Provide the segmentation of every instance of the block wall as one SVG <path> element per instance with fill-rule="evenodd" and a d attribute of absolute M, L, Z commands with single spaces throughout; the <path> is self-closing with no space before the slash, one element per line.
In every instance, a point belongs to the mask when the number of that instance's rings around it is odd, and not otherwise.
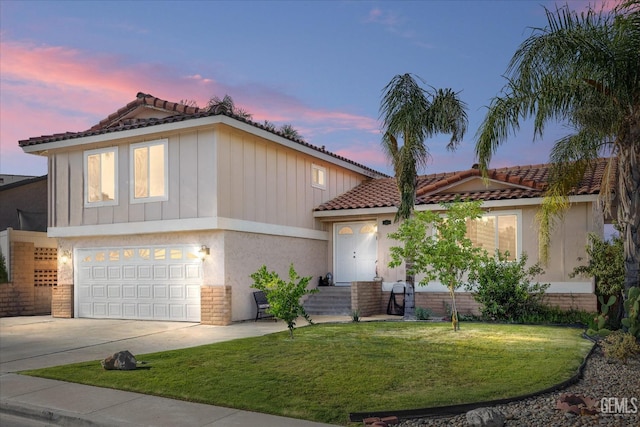
<path fill-rule="evenodd" d="M 225 326 L 232 323 L 232 291 L 231 286 L 211 286 L 205 285 L 201 287 L 201 324 L 206 325 Z"/>
<path fill-rule="evenodd" d="M 365 282 L 351 282 L 351 297 L 352 311 L 357 310 L 362 317 L 375 315 L 384 313 L 385 312 L 380 310 L 381 305 L 382 291 L 381 282 L 375 281 L 369 281 Z"/>

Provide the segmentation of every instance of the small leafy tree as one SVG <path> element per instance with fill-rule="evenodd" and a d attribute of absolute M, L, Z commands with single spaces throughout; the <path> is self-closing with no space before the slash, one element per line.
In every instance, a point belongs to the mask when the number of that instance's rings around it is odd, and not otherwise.
<path fill-rule="evenodd" d="M 390 249 L 391 255 L 390 267 L 397 267 L 405 260 L 412 260 L 413 264 L 407 267 L 410 274 L 425 274 L 419 285 L 425 286 L 430 281 L 437 279 L 448 288 L 451 298 L 451 318 L 454 331 L 459 329 L 455 297 L 455 290 L 461 286 L 463 277 L 465 273 L 476 271 L 487 257 L 486 251 L 473 245 L 472 241 L 467 237 L 467 221 L 476 219 L 481 217 L 482 213 L 480 200 L 475 202 L 456 202 L 442 205 L 446 211 L 446 217 L 432 211 L 416 212 L 413 217 L 406 220 L 400 225 L 398 231 L 389 234 L 389 238 L 403 242 L 404 246 L 395 246 Z"/>
<path fill-rule="evenodd" d="M 534 277 L 544 272 L 538 263 L 527 268 L 527 254 L 523 253 L 518 261 L 512 261 L 508 259 L 508 253 L 502 253 L 497 249 L 494 257 L 488 258 L 479 270 L 471 272 L 467 289 L 473 292 L 474 299 L 481 305 L 480 310 L 483 317 L 491 320 L 514 321 L 521 321 L 524 316 L 535 313 L 541 307 L 544 294 L 549 284 L 532 283 Z"/>
<path fill-rule="evenodd" d="M 290 333 L 290 336 L 293 340 L 293 331 L 298 317 L 303 317 L 308 323 L 313 324 L 311 319 L 304 309 L 300 301 L 303 296 L 308 294 L 317 293 L 319 289 L 306 289 L 312 277 L 310 276 L 301 278 L 296 272 L 292 263 L 289 269 L 289 282 L 285 282 L 275 271 L 268 272 L 265 264 L 255 273 L 250 276 L 254 281 L 253 288 L 260 290 L 264 292 L 269 303 L 270 307 L 267 311 L 273 316 L 286 322 Z"/>

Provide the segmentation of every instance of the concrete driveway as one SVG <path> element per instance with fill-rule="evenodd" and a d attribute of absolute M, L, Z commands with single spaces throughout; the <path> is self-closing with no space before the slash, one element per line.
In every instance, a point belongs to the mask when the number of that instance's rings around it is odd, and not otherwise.
<path fill-rule="evenodd" d="M 40 368 L 93 360 L 100 360 L 118 351 L 128 350 L 134 355 L 196 346 L 239 338 L 263 335 L 278 331 L 287 330 L 284 322 L 267 321 L 234 323 L 228 326 L 210 326 L 191 323 L 124 320 L 90 319 L 63 319 L 46 316 L 0 318 L 0 373 L 16 372 L 22 370 Z"/>

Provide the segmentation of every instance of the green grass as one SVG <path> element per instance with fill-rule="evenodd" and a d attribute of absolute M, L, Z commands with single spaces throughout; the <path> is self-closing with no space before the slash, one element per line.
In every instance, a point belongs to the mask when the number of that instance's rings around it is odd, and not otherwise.
<path fill-rule="evenodd" d="M 414 322 L 361 322 L 340 324 L 320 324 L 296 329 L 294 340 L 289 339 L 287 332 L 184 349 L 136 356 L 139 361 L 147 361 L 150 368 L 131 371 L 104 371 L 97 361 L 22 372 L 30 375 L 100 386 L 323 422 L 347 425 L 349 412 L 411 409 L 465 403 L 510 397 L 538 391 L 567 379 L 574 374 L 591 347 L 590 342 L 580 337 L 581 330 L 569 328 L 473 323 L 463 323 L 461 331 L 453 332 L 449 324 Z"/>

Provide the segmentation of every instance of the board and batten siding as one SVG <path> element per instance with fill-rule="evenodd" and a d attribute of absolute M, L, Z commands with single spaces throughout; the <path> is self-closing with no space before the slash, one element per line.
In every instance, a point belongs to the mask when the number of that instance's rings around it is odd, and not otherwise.
<path fill-rule="evenodd" d="M 363 175 L 270 141 L 223 124 L 195 129 L 117 141 L 50 152 L 50 175 L 51 207 L 49 225 L 55 227 L 71 227 L 183 219 L 220 217 L 262 223 L 321 230 L 323 226 L 313 218 L 312 212 L 315 207 L 354 187 L 366 179 Z M 168 138 L 168 200 L 144 203 L 130 203 L 130 144 Z M 113 206 L 84 207 L 84 154 L 86 150 L 118 146 L 118 204 Z M 312 163 L 326 168 L 327 189 L 312 188 L 311 177 Z"/>
<path fill-rule="evenodd" d="M 218 151 L 218 216 L 270 224 L 316 229 L 322 229 L 321 225 L 314 220 L 312 213 L 315 207 L 354 187 L 363 181 L 363 177 L 356 173 L 316 159 L 310 156 L 246 133 L 225 126 L 220 128 L 216 135 L 216 144 Z M 313 164 L 326 168 L 327 189 L 313 188 L 311 172 Z"/>

